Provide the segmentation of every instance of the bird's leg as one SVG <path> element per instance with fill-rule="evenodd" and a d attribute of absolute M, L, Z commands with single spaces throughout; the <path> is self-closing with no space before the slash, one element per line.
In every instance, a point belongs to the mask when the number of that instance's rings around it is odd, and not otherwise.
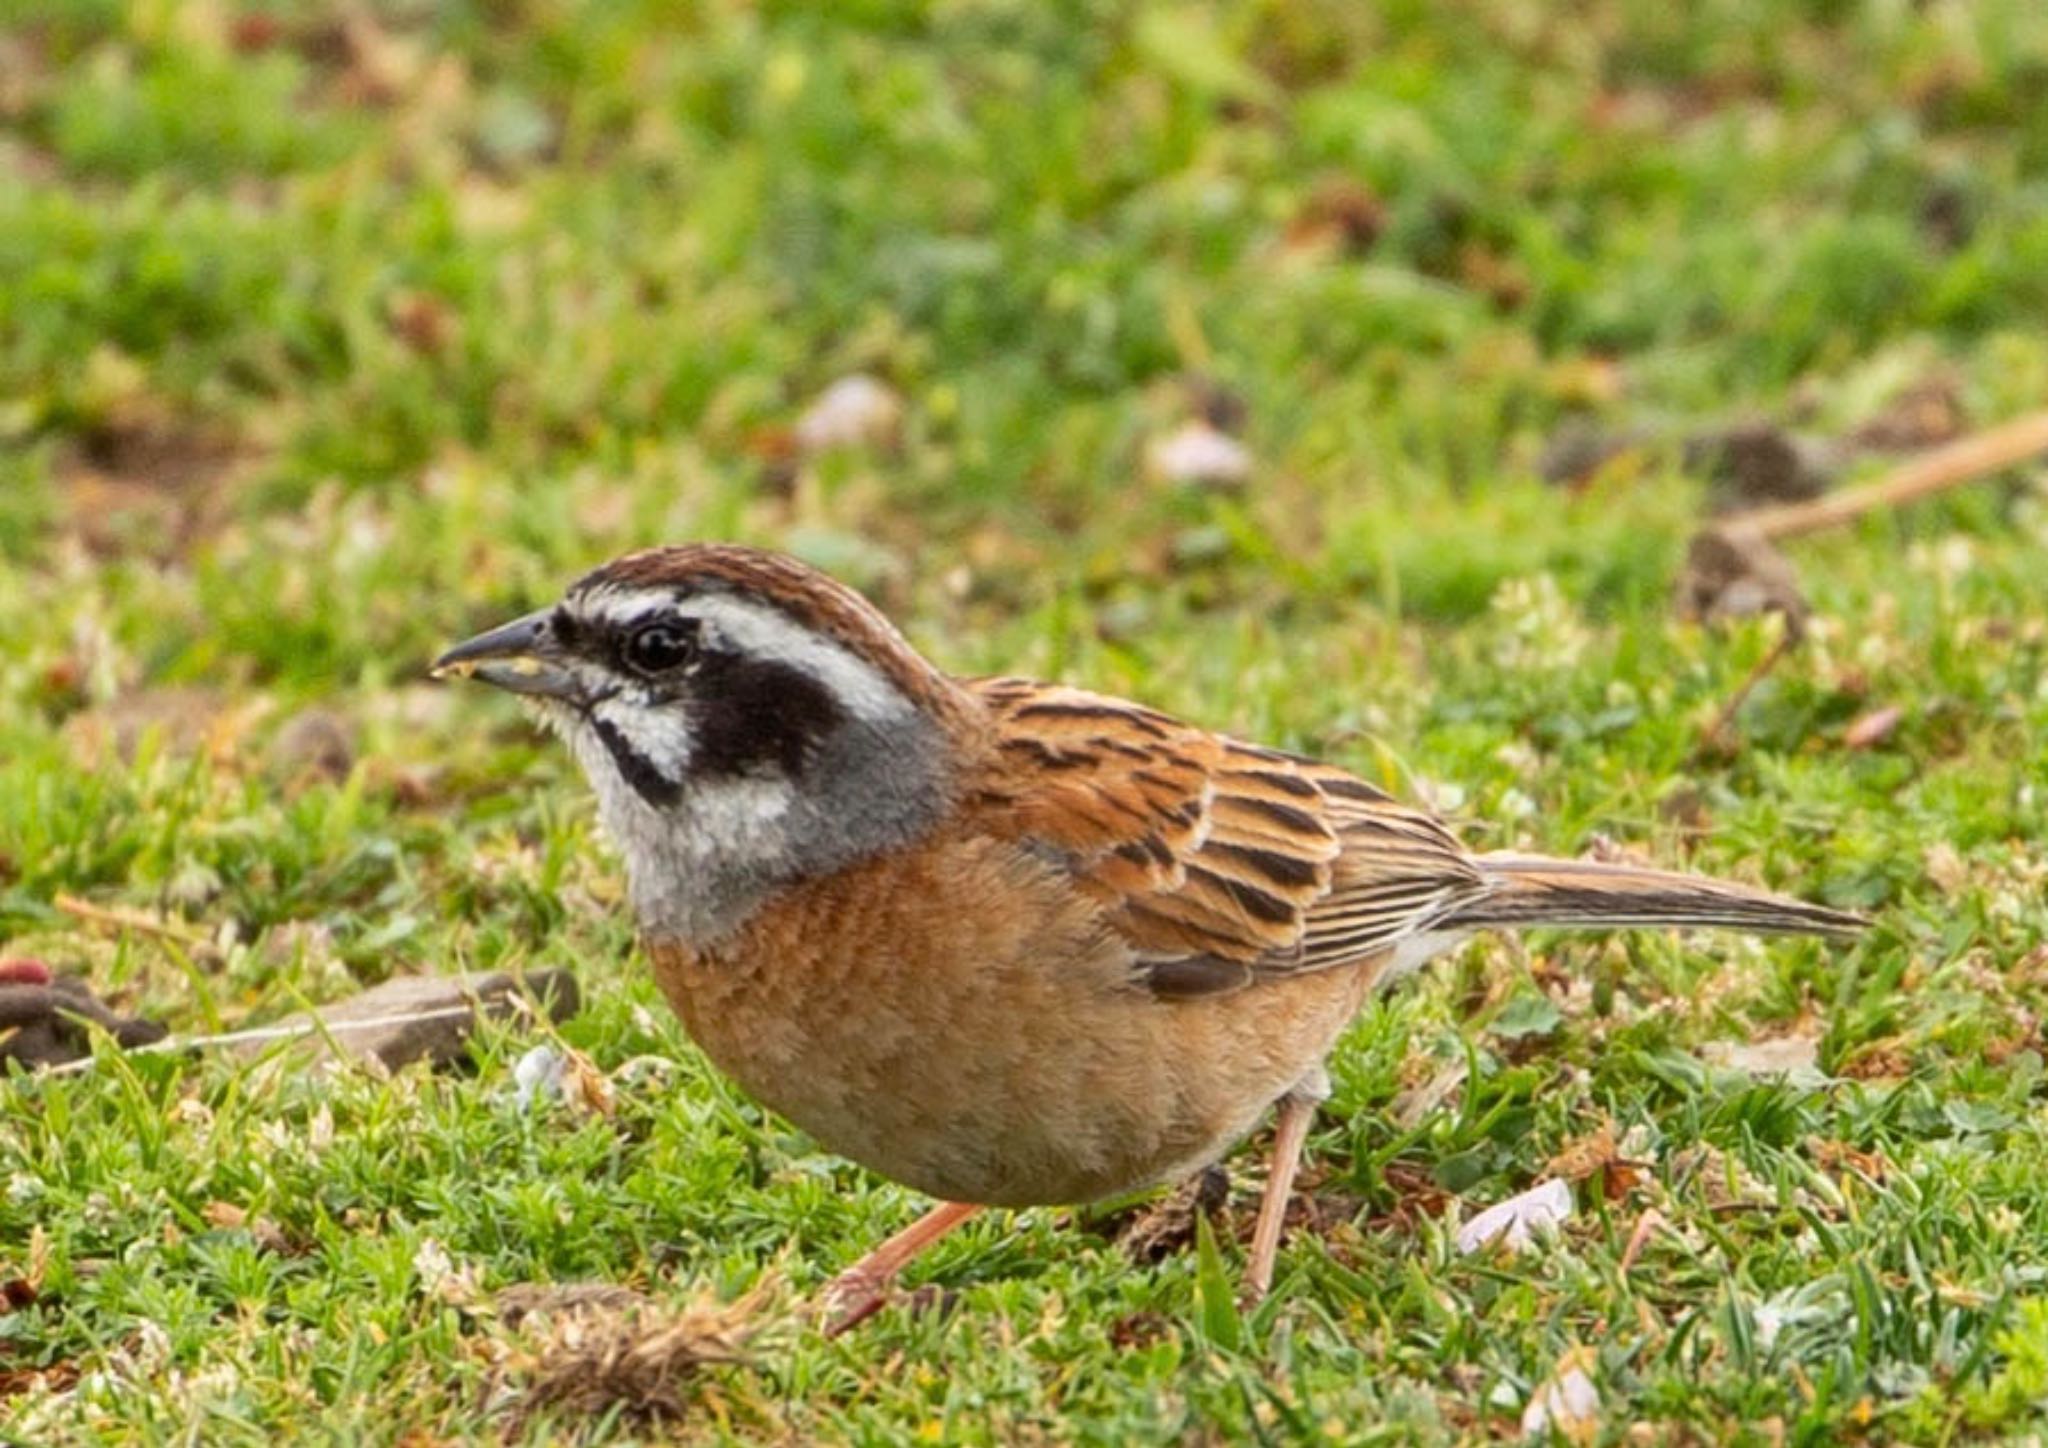
<path fill-rule="evenodd" d="M 1318 1104 L 1329 1094 L 1326 1080 L 1320 1070 L 1280 1099 L 1276 1113 L 1276 1135 L 1272 1159 L 1253 1235 L 1242 1294 L 1247 1306 L 1260 1302 L 1271 1286 L 1285 1217 L 1305 1141 Z"/>
<path fill-rule="evenodd" d="M 822 1297 L 829 1316 L 825 1329 L 828 1336 L 838 1336 L 873 1314 L 885 1303 L 890 1285 L 901 1270 L 923 1250 L 983 1208 L 975 1203 L 943 1202 L 882 1243 L 832 1280 Z"/>

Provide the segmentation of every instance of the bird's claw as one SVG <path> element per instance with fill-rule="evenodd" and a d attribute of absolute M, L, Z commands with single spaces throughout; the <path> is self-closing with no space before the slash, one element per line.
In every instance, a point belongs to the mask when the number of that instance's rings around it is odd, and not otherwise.
<path fill-rule="evenodd" d="M 891 1279 L 855 1268 L 847 1271 L 834 1278 L 821 1295 L 824 1335 L 829 1338 L 838 1337 L 875 1315 L 887 1302 L 890 1296 Z"/>

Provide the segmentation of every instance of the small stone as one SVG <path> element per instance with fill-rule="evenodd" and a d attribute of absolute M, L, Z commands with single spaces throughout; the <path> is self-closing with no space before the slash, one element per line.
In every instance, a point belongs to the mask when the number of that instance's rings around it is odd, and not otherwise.
<path fill-rule="evenodd" d="M 313 707 L 295 714 L 281 727 L 271 747 L 271 758 L 279 773 L 293 779 L 308 775 L 338 783 L 348 778 L 354 762 L 353 738 L 347 722 L 332 712 Z"/>
<path fill-rule="evenodd" d="M 1904 718 L 1904 710 L 1898 705 L 1888 705 L 1871 710 L 1861 715 L 1845 728 L 1842 742 L 1846 748 L 1859 751 L 1877 748 L 1890 738 Z"/>
<path fill-rule="evenodd" d="M 804 412 L 792 430 L 799 452 L 809 456 L 843 448 L 866 446 L 890 447 L 898 441 L 904 404 L 896 392 L 881 381 L 865 374 L 852 374 L 831 384 Z"/>
<path fill-rule="evenodd" d="M 1732 525 L 1701 530 L 1691 541 L 1685 566 L 1677 587 L 1677 606 L 1683 616 L 1702 621 L 1717 621 L 1774 612 L 1784 616 L 1788 635 L 1795 642 L 1802 638 L 1811 611 L 1789 562 L 1765 539 L 1755 532 Z"/>
<path fill-rule="evenodd" d="M 1700 1050 L 1701 1058 L 1711 1064 L 1752 1076 L 1782 1078 L 1800 1085 L 1818 1085 L 1827 1081 L 1818 1064 L 1819 1041 L 1814 1035 L 1794 1035 L 1746 1042 L 1714 1041 L 1705 1043 Z"/>
<path fill-rule="evenodd" d="M 1937 841 L 1928 847 L 1923 857 L 1924 868 L 1929 878 L 1945 897 L 1954 899 L 1970 884 L 1970 869 L 1954 845 L 1946 841 Z"/>
<path fill-rule="evenodd" d="M 1821 440 L 1799 436 L 1768 422 L 1752 422 L 1688 438 L 1683 449 L 1684 466 L 1690 472 L 1706 475 L 1713 490 L 1713 504 L 1718 511 L 1726 511 L 1810 500 L 1831 487 L 1840 465 L 1834 448 Z"/>

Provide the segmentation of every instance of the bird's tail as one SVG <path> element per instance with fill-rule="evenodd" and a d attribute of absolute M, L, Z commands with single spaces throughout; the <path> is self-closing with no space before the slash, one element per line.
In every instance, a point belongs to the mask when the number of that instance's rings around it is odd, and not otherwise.
<path fill-rule="evenodd" d="M 1492 852 L 1475 858 L 1489 888 L 1454 907 L 1449 917 L 1431 928 L 1511 928 L 1537 926 L 1612 928 L 1651 927 L 1709 927 L 1751 932 L 1848 936 L 1860 932 L 1869 923 L 1859 916 L 1721 880 L 1630 865 Z"/>

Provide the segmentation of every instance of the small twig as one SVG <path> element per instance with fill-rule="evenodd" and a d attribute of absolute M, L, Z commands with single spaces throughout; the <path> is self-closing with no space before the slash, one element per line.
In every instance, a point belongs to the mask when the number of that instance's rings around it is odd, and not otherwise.
<path fill-rule="evenodd" d="M 1771 540 L 1803 534 L 1850 521 L 1875 509 L 1896 507 L 1983 478 L 2048 451 L 2048 412 L 2039 412 L 1959 440 L 1914 459 L 1871 483 L 1832 492 L 1810 501 L 1748 511 L 1723 520 L 1723 527 L 1737 528 Z"/>
<path fill-rule="evenodd" d="M 1642 1213 L 1632 1231 L 1620 1261 L 1619 1270 L 1624 1276 L 1628 1273 L 1654 1233 L 1667 1224 L 1666 1218 L 1655 1208 L 1649 1208 Z"/>
<path fill-rule="evenodd" d="M 1788 629 L 1781 632 L 1772 647 L 1741 682 L 1722 706 L 1709 726 L 1703 733 L 1698 753 L 1703 755 L 1718 753 L 1728 748 L 1726 736 L 1739 710 L 1762 681 L 1792 649 L 1794 640 L 1792 632 Z"/>
<path fill-rule="evenodd" d="M 101 906 L 65 893 L 57 893 L 52 902 L 56 909 L 87 924 L 113 931 L 130 931 L 168 939 L 194 951 L 217 954 L 217 947 L 204 935 L 181 923 L 172 922 L 147 912 L 118 906 Z"/>
<path fill-rule="evenodd" d="M 470 1003 L 421 1011 L 332 1022 L 316 1019 L 289 1025 L 257 1027 L 221 1033 L 192 1036 L 171 1036 L 126 1050 L 123 1054 L 131 1056 L 301 1038 L 317 1034 L 335 1036 L 361 1031 L 473 1015 L 476 1008 Z M 89 1070 L 95 1062 L 89 1056 L 44 1068 L 47 1075 L 71 1074 Z"/>

